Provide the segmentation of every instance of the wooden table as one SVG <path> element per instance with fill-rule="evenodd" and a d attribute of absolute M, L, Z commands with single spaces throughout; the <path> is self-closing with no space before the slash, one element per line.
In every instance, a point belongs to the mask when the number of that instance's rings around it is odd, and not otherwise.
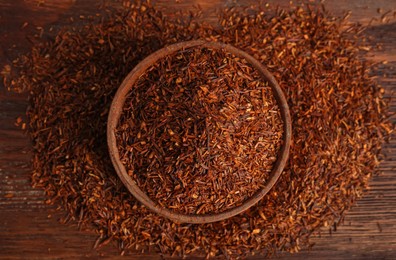
<path fill-rule="evenodd" d="M 26 135 L 14 124 L 17 117 L 24 115 L 27 104 L 26 96 L 8 92 L 0 85 L 0 259 L 32 259 L 96 258 L 101 257 L 114 259 L 119 257 L 118 252 L 111 243 L 99 252 L 92 249 L 96 235 L 88 231 L 78 230 L 76 226 L 62 225 L 57 221 L 63 215 L 52 206 L 45 204 L 43 191 L 30 187 L 30 143 Z M 396 142 L 392 141 L 384 147 L 386 158 L 381 165 L 382 174 L 373 178 L 370 190 L 347 215 L 344 222 L 335 232 L 325 228 L 321 236 L 313 239 L 317 245 L 311 250 L 292 255 L 283 253 L 278 259 L 396 259 Z M 97 13 L 96 0 L 0 0 L 0 63 L 1 67 L 13 60 L 17 55 L 28 50 L 31 45 L 26 36 L 36 30 L 64 23 L 70 15 Z M 374 18 L 377 18 L 367 32 L 375 42 L 383 44 L 383 50 L 371 53 L 366 58 L 378 61 L 387 60 L 378 73 L 378 81 L 390 93 L 396 89 L 396 0 L 341 0 L 324 2 L 326 8 L 338 16 L 349 10 L 353 11 L 350 20 L 367 24 Z M 198 4 L 202 7 L 205 16 L 211 17 L 215 8 L 222 8 L 232 4 L 246 5 L 248 1 L 228 0 L 161 0 L 156 3 L 168 15 L 177 9 L 189 9 Z M 282 6 L 289 6 L 289 1 L 268 1 L 271 5 L 276 2 Z M 159 255 L 145 255 L 143 259 L 160 259 Z M 396 112 L 396 101 L 391 102 L 391 111 Z M 381 19 L 387 20 L 387 16 L 391 21 L 387 23 L 380 23 Z M 131 256 L 135 259 L 142 256 Z"/>

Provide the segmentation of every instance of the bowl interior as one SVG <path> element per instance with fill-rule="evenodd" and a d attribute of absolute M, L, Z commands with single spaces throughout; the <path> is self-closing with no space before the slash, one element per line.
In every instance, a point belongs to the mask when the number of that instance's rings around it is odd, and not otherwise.
<path fill-rule="evenodd" d="M 119 177 L 127 188 L 134 196 L 139 201 L 151 210 L 165 217 L 177 222 L 184 223 L 208 223 L 223 220 L 236 215 L 248 209 L 262 199 L 275 184 L 282 172 L 287 162 L 290 148 L 291 138 L 291 121 L 289 109 L 286 99 L 281 89 L 275 79 L 260 62 L 245 52 L 227 44 L 215 42 L 209 42 L 201 40 L 195 40 L 174 44 L 163 48 L 151 54 L 137 65 L 126 77 L 117 91 L 110 108 L 107 127 L 107 138 L 110 156 L 114 167 Z M 240 205 L 226 210 L 219 213 L 196 215 L 178 213 L 162 207 L 158 205 L 142 191 L 133 179 L 129 176 L 125 167 L 120 160 L 115 133 L 118 123 L 122 113 L 124 104 L 128 94 L 139 78 L 148 68 L 159 60 L 167 56 L 180 50 L 191 48 L 204 48 L 221 49 L 247 60 L 253 68 L 257 70 L 264 81 L 267 81 L 278 104 L 283 122 L 283 143 L 278 153 L 277 158 L 269 178 L 264 187 L 256 192 L 253 196 L 246 200 Z"/>

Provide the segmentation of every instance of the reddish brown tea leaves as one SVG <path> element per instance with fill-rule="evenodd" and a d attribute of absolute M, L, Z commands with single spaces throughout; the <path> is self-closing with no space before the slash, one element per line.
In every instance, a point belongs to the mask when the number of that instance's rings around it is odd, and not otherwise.
<path fill-rule="evenodd" d="M 203 253 L 209 255 L 243 256 L 258 252 L 269 255 L 276 250 L 296 251 L 309 244 L 308 237 L 321 227 L 338 221 L 362 193 L 377 165 L 381 146 L 393 128 L 387 119 L 387 106 L 382 97 L 383 92 L 369 76 L 369 64 L 360 60 L 358 54 L 361 47 L 355 39 L 364 37 L 355 33 L 362 29 L 353 26 L 343 31 L 343 23 L 320 10 L 297 9 L 276 11 L 257 7 L 252 10 L 225 10 L 219 20 L 219 26 L 215 28 L 194 22 L 194 18 L 177 16 L 177 21 L 165 17 L 154 8 L 146 5 L 143 13 L 139 6 L 129 5 L 128 10 L 111 12 L 107 20 L 80 28 L 66 28 L 61 30 L 54 40 L 35 47 L 29 55 L 13 63 L 14 69 L 7 67 L 1 72 L 7 87 L 30 91 L 29 121 L 29 133 L 34 146 L 32 184 L 44 188 L 50 198 L 49 202 L 62 204 L 70 216 L 64 220 L 94 227 L 100 235 L 99 244 L 111 238 L 117 241 L 122 250 L 146 251 L 150 246 L 165 254 L 184 255 Z M 221 222 L 201 225 L 176 224 L 152 213 L 138 203 L 124 188 L 113 169 L 107 153 L 106 138 L 106 118 L 113 95 L 128 72 L 144 57 L 165 45 L 194 38 L 207 38 L 229 43 L 255 56 L 274 74 L 287 96 L 293 122 L 293 142 L 289 163 L 274 189 L 255 206 L 245 213 Z M 162 131 L 168 142 L 183 141 L 183 130 L 173 127 Z M 218 97 L 207 85 L 195 91 L 216 104 Z M 186 77 L 173 77 L 177 85 Z M 170 95 L 157 92 L 160 100 Z M 200 194 L 191 194 L 191 198 L 199 198 Z M 141 138 L 148 135 L 142 130 Z M 136 125 L 140 129 L 150 126 Z M 146 156 L 154 158 L 158 153 Z"/>
<path fill-rule="evenodd" d="M 256 71 L 246 61 L 222 50 L 218 50 L 193 48 L 181 51 L 160 61 L 145 72 L 132 89 L 125 103 L 124 110 L 116 134 L 121 160 L 137 183 L 153 200 L 162 206 L 178 212 L 193 214 L 202 214 L 218 212 L 238 206 L 266 184 L 282 142 L 283 124 L 278 107 L 271 90 Z"/>

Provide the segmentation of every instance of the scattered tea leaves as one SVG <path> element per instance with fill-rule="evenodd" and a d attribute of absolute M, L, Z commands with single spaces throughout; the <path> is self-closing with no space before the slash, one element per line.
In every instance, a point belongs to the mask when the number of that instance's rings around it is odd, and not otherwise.
<path fill-rule="evenodd" d="M 30 53 L 20 58 L 2 72 L 6 86 L 17 91 L 28 91 L 30 96 L 27 114 L 29 118 L 29 133 L 34 145 L 32 184 L 46 189 L 50 203 L 60 203 L 69 214 L 69 218 L 82 225 L 93 226 L 100 235 L 97 245 L 113 240 L 118 241 L 121 250 L 146 251 L 153 248 L 161 253 L 180 256 L 203 252 L 207 255 L 243 256 L 258 253 L 269 255 L 278 250 L 295 252 L 308 245 L 310 236 L 322 226 L 331 225 L 342 217 L 347 209 L 361 196 L 379 162 L 378 157 L 381 147 L 393 128 L 387 119 L 387 106 L 382 97 L 383 91 L 369 75 L 370 64 L 358 58 L 362 49 L 358 41 L 362 27 L 346 26 L 342 19 L 335 18 L 320 9 L 312 7 L 294 7 L 289 10 L 274 9 L 262 7 L 223 10 L 216 27 L 195 20 L 194 13 L 168 18 L 152 6 L 128 4 L 123 10 L 110 12 L 108 18 L 80 27 L 61 29 L 53 40 L 35 46 Z M 107 152 L 106 139 L 106 118 L 113 95 L 128 72 L 141 60 L 149 54 L 168 44 L 200 38 L 229 43 L 249 53 L 261 61 L 275 76 L 287 96 L 293 123 L 293 141 L 288 166 L 274 188 L 254 207 L 242 214 L 220 222 L 196 225 L 178 224 L 154 214 L 138 203 L 126 190 L 115 174 Z M 166 135 L 171 136 L 171 130 L 178 136 L 178 129 L 167 129 Z"/>

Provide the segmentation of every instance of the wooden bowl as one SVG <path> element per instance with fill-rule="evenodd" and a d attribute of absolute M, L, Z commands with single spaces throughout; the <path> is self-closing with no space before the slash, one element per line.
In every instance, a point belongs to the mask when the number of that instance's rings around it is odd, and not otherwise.
<path fill-rule="evenodd" d="M 179 223 L 207 223 L 219 221 L 232 217 L 246 210 L 255 204 L 265 196 L 274 185 L 280 176 L 286 164 L 289 155 L 291 140 L 291 119 L 288 105 L 284 95 L 276 80 L 260 62 L 245 52 L 227 44 L 215 42 L 210 42 L 202 40 L 188 41 L 182 42 L 165 47 L 151 54 L 137 65 L 127 76 L 124 80 L 116 93 L 112 102 L 108 118 L 107 131 L 107 139 L 111 159 L 115 169 L 119 177 L 127 188 L 134 196 L 139 201 L 154 212 Z M 117 145 L 115 133 L 116 128 L 123 110 L 124 103 L 130 90 L 134 87 L 136 82 L 145 71 L 159 60 L 180 50 L 195 47 L 217 49 L 221 49 L 245 59 L 257 70 L 263 79 L 269 83 L 280 109 L 282 119 L 284 124 L 283 143 L 279 152 L 269 179 L 264 187 L 258 191 L 251 197 L 238 206 L 219 213 L 197 215 L 189 214 L 181 214 L 162 207 L 158 205 L 152 200 L 141 190 L 133 179 L 129 176 L 125 167 L 121 162 Z"/>

